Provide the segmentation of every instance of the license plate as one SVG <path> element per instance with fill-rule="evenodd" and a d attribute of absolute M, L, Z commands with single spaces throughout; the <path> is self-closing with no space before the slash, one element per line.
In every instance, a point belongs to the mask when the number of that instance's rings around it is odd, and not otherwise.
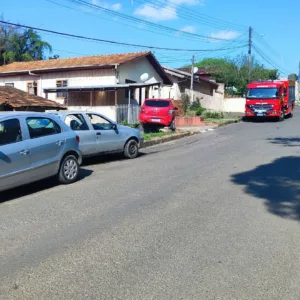
<path fill-rule="evenodd" d="M 263 113 L 257 113 L 257 116 L 263 116 Z"/>
<path fill-rule="evenodd" d="M 160 119 L 152 119 L 152 122 L 160 122 Z"/>

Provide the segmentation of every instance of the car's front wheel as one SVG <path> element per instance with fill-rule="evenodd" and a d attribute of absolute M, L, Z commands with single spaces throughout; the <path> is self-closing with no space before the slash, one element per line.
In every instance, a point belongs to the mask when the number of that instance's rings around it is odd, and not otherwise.
<path fill-rule="evenodd" d="M 63 184 L 69 184 L 73 183 L 78 179 L 79 173 L 79 164 L 77 158 L 73 155 L 68 155 L 64 157 L 61 163 L 59 172 L 58 177 L 59 181 Z"/>
<path fill-rule="evenodd" d="M 124 148 L 124 156 L 127 158 L 132 159 L 137 157 L 139 153 L 139 149 L 138 142 L 134 139 L 130 139 L 126 144 Z"/>

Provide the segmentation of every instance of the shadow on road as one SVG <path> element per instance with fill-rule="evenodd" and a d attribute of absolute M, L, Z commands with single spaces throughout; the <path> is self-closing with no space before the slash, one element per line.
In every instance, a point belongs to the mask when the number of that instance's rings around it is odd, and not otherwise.
<path fill-rule="evenodd" d="M 250 171 L 245 172 L 232 175 L 232 181 L 236 184 L 245 186 L 244 189 L 246 193 L 264 200 L 264 202 L 269 212 L 278 216 L 291 219 L 298 220 L 300 219 L 300 157 L 292 156 L 275 159 L 272 163 L 268 164 L 262 165 Z"/>
<path fill-rule="evenodd" d="M 59 185 L 59 184 L 56 178 L 49 178 L 23 186 L 18 187 L 13 189 L 2 192 L 0 192 L 0 204 L 15 199 L 26 196 L 31 195 L 44 190 L 50 189 Z M 94 171 L 86 169 L 81 169 L 81 170 L 78 181 L 82 180 L 87 177 L 91 175 Z"/>
<path fill-rule="evenodd" d="M 82 165 L 83 166 L 88 166 L 92 165 L 103 164 L 120 161 L 127 160 L 129 159 L 123 156 L 125 155 L 121 154 L 108 154 L 106 155 L 101 155 L 84 159 Z M 148 154 L 141 152 L 139 152 L 139 154 L 138 158 Z"/>
<path fill-rule="evenodd" d="M 300 144 L 300 139 L 299 137 L 295 137 L 283 138 L 282 137 L 278 138 L 268 139 L 269 142 L 273 144 L 286 146 L 290 147 L 294 147 L 298 146 L 299 148 Z"/>

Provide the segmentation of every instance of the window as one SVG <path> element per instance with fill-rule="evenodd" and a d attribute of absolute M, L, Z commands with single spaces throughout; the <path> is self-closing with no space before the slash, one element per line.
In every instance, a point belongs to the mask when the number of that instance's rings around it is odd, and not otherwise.
<path fill-rule="evenodd" d="M 56 83 L 56 87 L 58 88 L 67 87 L 68 85 L 68 80 L 57 80 Z M 57 94 L 57 98 L 67 98 L 68 93 L 66 92 L 58 92 Z"/>
<path fill-rule="evenodd" d="M 112 124 L 107 120 L 98 115 L 92 114 L 88 114 L 88 116 L 92 125 L 95 130 L 111 130 L 112 128 Z"/>
<path fill-rule="evenodd" d="M 158 107 L 160 108 L 165 107 L 169 107 L 170 105 L 170 101 L 161 100 L 157 100 L 153 99 L 155 100 L 146 100 L 145 102 L 145 106 L 152 107 Z"/>
<path fill-rule="evenodd" d="M 37 118 L 33 117 L 31 118 L 27 118 L 26 122 L 27 122 L 28 127 L 30 135 L 30 138 L 37 138 L 50 135 L 61 133 L 61 129 L 58 124 L 54 121 L 50 119 L 46 118 Z"/>
<path fill-rule="evenodd" d="M 78 114 L 70 114 L 66 116 L 65 122 L 72 130 L 76 131 L 89 130 L 88 126 L 83 116 L 84 115 Z"/>
<path fill-rule="evenodd" d="M 5 87 L 6 86 L 14 87 L 14 83 L 5 83 Z"/>
<path fill-rule="evenodd" d="M 9 119 L 11 120 L 7 120 L 0 122 L 0 146 L 1 146 L 18 142 L 22 141 L 22 137 L 20 123 L 18 119 Z"/>
<path fill-rule="evenodd" d="M 278 96 L 278 89 L 276 88 L 250 88 L 248 91 L 248 93 L 247 98 L 252 99 L 276 99 Z"/>
<path fill-rule="evenodd" d="M 28 82 L 27 85 L 27 89 L 28 93 L 32 95 L 36 95 L 36 97 L 38 93 L 38 89 L 37 82 Z"/>

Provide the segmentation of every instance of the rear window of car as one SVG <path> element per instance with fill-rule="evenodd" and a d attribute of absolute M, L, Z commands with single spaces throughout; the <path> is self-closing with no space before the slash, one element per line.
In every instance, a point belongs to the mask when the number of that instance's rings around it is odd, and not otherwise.
<path fill-rule="evenodd" d="M 166 107 L 170 106 L 170 102 L 165 100 L 146 100 L 145 102 L 145 106 L 152 107 Z"/>

